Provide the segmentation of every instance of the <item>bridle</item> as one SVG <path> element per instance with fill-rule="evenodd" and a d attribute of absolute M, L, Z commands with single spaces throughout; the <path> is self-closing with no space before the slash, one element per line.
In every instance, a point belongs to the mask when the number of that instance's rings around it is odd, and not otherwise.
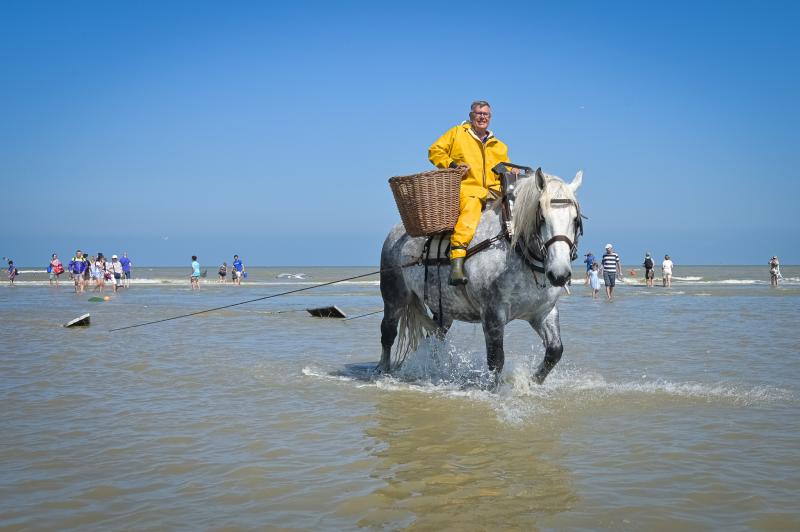
<path fill-rule="evenodd" d="M 541 235 L 541 230 L 544 223 L 544 219 L 541 208 L 539 208 L 536 217 L 536 226 L 530 255 L 539 262 L 544 263 L 547 256 L 549 247 L 556 242 L 565 242 L 570 248 L 570 260 L 573 261 L 577 259 L 579 238 L 583 233 L 583 226 L 582 219 L 585 217 L 581 214 L 579 205 L 575 200 L 569 199 L 554 198 L 550 200 L 550 206 L 561 205 L 573 205 L 576 209 L 576 216 L 573 222 L 574 228 L 573 240 L 566 235 L 555 235 L 545 242 L 542 242 Z"/>

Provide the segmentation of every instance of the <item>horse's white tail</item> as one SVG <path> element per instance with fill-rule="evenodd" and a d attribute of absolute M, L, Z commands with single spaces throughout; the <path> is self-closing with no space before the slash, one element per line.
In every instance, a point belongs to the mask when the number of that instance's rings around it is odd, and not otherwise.
<path fill-rule="evenodd" d="M 414 296 L 411 301 L 403 310 L 399 319 L 399 328 L 396 347 L 394 354 L 394 362 L 393 367 L 400 367 L 406 358 L 408 354 L 413 352 L 419 347 L 421 340 L 425 338 L 426 334 L 434 332 L 438 327 L 435 321 L 430 318 L 425 307 L 418 297 Z"/>

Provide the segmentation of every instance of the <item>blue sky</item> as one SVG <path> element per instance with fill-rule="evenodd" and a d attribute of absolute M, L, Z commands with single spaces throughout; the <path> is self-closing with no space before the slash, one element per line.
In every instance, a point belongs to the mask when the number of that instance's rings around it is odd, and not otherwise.
<path fill-rule="evenodd" d="M 554 3 L 304 2 L 272 4 L 268 2 L 2 2 L 0 8 L 0 173 L 4 182 L 0 252 L 25 265 L 45 265 L 53 250 L 66 257 L 77 247 L 112 254 L 127 250 L 138 265 L 185 265 L 195 253 L 203 264 L 216 264 L 238 253 L 250 265 L 376 265 L 384 236 L 399 219 L 386 179 L 428 169 L 427 147 L 448 128 L 466 118 L 470 101 L 484 98 L 493 104 L 492 130 L 509 145 L 511 159 L 569 179 L 582 168 L 585 182 L 578 195 L 588 219 L 580 253 L 614 243 L 625 264 L 639 264 L 645 251 L 671 255 L 677 264 L 763 264 L 775 253 L 787 264 L 800 264 L 798 204 L 800 57 L 799 8 L 790 2 L 594 2 Z"/>

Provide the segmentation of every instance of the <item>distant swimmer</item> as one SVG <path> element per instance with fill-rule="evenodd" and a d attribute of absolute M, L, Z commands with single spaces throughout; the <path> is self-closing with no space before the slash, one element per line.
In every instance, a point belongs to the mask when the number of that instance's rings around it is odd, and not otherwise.
<path fill-rule="evenodd" d="M 645 278 L 647 287 L 653 287 L 654 275 L 654 262 L 649 252 L 647 252 L 644 259 L 643 266 L 645 269 Z"/>
<path fill-rule="evenodd" d="M 665 259 L 662 263 L 662 285 L 665 287 L 671 287 L 673 269 L 674 265 L 671 260 L 669 255 L 665 255 Z"/>
<path fill-rule="evenodd" d="M 777 256 L 773 256 L 769 262 L 770 270 L 770 280 L 771 286 L 778 286 L 779 281 L 782 277 L 780 270 L 780 265 L 779 260 Z"/>

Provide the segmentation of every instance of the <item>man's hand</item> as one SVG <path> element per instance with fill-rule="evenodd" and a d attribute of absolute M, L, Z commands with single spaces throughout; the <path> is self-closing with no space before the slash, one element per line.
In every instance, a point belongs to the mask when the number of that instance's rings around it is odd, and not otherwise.
<path fill-rule="evenodd" d="M 451 163 L 450 163 L 449 167 L 455 169 L 459 168 L 463 168 L 467 170 L 469 170 L 469 166 L 465 164 L 459 164 L 454 161 Z"/>

